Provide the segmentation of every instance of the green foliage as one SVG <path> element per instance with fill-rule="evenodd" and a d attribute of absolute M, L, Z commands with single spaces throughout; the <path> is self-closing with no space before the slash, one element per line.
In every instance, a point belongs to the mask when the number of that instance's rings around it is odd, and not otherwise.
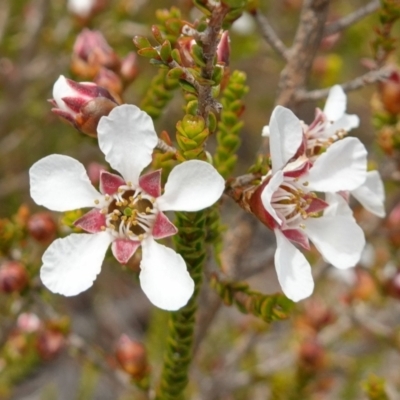
<path fill-rule="evenodd" d="M 389 400 L 389 398 L 386 392 L 385 387 L 385 380 L 382 378 L 378 377 L 374 375 L 371 375 L 362 385 L 364 391 L 368 397 L 369 400 Z"/>
<path fill-rule="evenodd" d="M 219 173 L 225 178 L 228 178 L 232 173 L 237 161 L 237 151 L 240 145 L 240 133 L 243 123 L 240 118 L 244 110 L 244 104 L 242 100 L 243 96 L 248 92 L 248 88 L 245 83 L 246 81 L 246 75 L 242 72 L 238 71 L 234 71 L 230 77 L 227 86 L 223 92 L 221 102 L 223 106 L 216 136 L 217 140 L 217 146 L 214 158 L 214 164 Z"/>
<path fill-rule="evenodd" d="M 204 238 L 205 234 L 206 211 L 201 211 L 194 213 L 177 213 L 177 218 L 175 223 L 179 230 L 178 234 L 174 238 L 177 252 L 182 255 L 185 261 L 189 272 L 195 283 L 195 290 L 193 295 L 186 306 L 170 315 L 168 339 L 160 385 L 157 392 L 156 400 L 178 400 L 182 398 L 182 394 L 188 382 L 188 370 L 191 360 L 195 315 L 197 307 L 197 297 L 199 292 L 202 279 L 202 267 L 206 258 L 206 251 Z"/>
<path fill-rule="evenodd" d="M 140 104 L 141 109 L 145 111 L 153 118 L 157 118 L 161 115 L 163 110 L 171 99 L 173 95 L 173 90 L 178 87 L 178 81 L 175 79 L 167 75 L 168 71 L 164 69 L 160 69 L 157 74 L 152 80 L 145 96 Z"/>
<path fill-rule="evenodd" d="M 211 284 L 220 296 L 226 305 L 230 305 L 234 304 L 242 313 L 253 315 L 268 323 L 278 320 L 282 320 L 286 319 L 290 316 L 290 312 L 294 305 L 294 303 L 282 294 L 267 295 L 251 290 L 248 284 L 244 282 L 222 282 L 215 276 L 212 277 Z"/>

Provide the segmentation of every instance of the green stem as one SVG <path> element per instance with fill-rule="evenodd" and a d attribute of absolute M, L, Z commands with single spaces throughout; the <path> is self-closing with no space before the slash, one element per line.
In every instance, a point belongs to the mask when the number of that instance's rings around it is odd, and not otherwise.
<path fill-rule="evenodd" d="M 177 213 L 177 218 L 176 225 L 180 231 L 175 237 L 176 250 L 181 254 L 185 261 L 189 272 L 195 283 L 195 288 L 194 293 L 186 306 L 179 310 L 170 314 L 168 338 L 164 358 L 164 366 L 162 371 L 161 380 L 157 393 L 156 400 L 179 400 L 184 398 L 183 393 L 188 381 L 188 373 L 192 356 L 192 351 L 194 335 L 195 315 L 197 308 L 197 299 L 202 281 L 202 268 L 206 257 L 205 240 L 205 224 L 207 212 L 203 210 L 195 213 Z"/>

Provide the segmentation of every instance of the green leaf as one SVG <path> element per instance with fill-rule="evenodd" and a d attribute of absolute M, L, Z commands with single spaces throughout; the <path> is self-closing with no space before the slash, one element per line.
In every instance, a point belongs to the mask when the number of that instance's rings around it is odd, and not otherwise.
<path fill-rule="evenodd" d="M 160 51 L 160 55 L 162 60 L 167 63 L 171 61 L 171 46 L 170 42 L 166 40 L 162 45 Z"/>
<path fill-rule="evenodd" d="M 144 57 L 148 58 L 152 58 L 159 59 L 159 55 L 157 51 L 157 50 L 152 47 L 147 47 L 139 50 L 138 49 L 138 54 Z"/>
<path fill-rule="evenodd" d="M 133 38 L 133 42 L 135 46 L 139 49 L 147 48 L 151 48 L 152 47 L 148 39 L 144 37 L 140 36 L 136 36 Z"/>

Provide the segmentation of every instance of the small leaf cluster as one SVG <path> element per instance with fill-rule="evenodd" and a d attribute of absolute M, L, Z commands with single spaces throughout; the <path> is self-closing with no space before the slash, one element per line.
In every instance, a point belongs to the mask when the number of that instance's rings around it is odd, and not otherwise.
<path fill-rule="evenodd" d="M 211 284 L 216 290 L 226 305 L 230 305 L 234 304 L 242 313 L 253 315 L 268 323 L 279 320 L 284 320 L 288 318 L 293 307 L 294 303 L 282 294 L 267 295 L 251 290 L 249 286 L 246 282 L 221 282 L 216 275 L 212 275 Z"/>

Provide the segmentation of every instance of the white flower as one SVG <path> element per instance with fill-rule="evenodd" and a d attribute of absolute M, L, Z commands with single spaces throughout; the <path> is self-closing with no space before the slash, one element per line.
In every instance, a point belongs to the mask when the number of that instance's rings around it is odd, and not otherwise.
<path fill-rule="evenodd" d="M 208 207 L 218 200 L 224 189 L 224 180 L 210 164 L 197 160 L 187 161 L 175 167 L 170 174 L 162 195 L 160 185 L 160 170 L 139 176 L 143 169 L 150 164 L 153 150 L 157 143 L 157 138 L 151 118 L 133 104 L 115 107 L 108 116 L 101 119 L 98 128 L 99 145 L 111 167 L 119 172 L 123 177 L 103 171 L 100 180 L 100 193 L 92 186 L 82 164 L 72 158 L 61 155 L 51 155 L 35 163 L 30 170 L 31 195 L 36 203 L 55 211 L 65 211 L 88 207 L 95 207 L 75 223 L 89 234 L 72 234 L 65 238 L 55 240 L 43 255 L 43 264 L 40 275 L 43 282 L 52 292 L 70 296 L 75 295 L 89 288 L 100 271 L 107 248 L 112 243 L 111 249 L 118 261 L 125 264 L 141 244 L 142 256 L 140 278 L 141 287 L 153 304 L 166 310 L 175 310 L 185 305 L 193 293 L 194 285 L 182 257 L 173 250 L 154 241 L 174 234 L 178 231 L 163 212 L 168 210 L 197 211 Z"/>
<path fill-rule="evenodd" d="M 307 144 L 307 154 L 311 160 L 317 158 L 319 153 L 327 148 L 335 141 L 344 137 L 350 130 L 359 126 L 359 116 L 346 114 L 347 97 L 343 90 L 339 85 L 335 85 L 330 90 L 323 112 L 317 108 L 316 117 L 311 126 L 305 126 L 305 133 Z M 368 211 L 380 217 L 384 217 L 385 213 L 384 204 L 385 196 L 383 184 L 379 172 L 370 170 L 364 183 L 350 192 Z"/>
<path fill-rule="evenodd" d="M 366 179 L 367 153 L 362 143 L 357 138 L 346 138 L 334 143 L 312 163 L 300 152 L 303 147 L 303 126 L 294 114 L 288 109 L 279 106 L 273 111 L 269 127 L 270 133 L 270 147 L 272 168 L 260 188 L 252 198 L 252 209 L 275 233 L 277 241 L 277 249 L 275 255 L 275 264 L 279 281 L 286 296 L 293 300 L 298 301 L 311 295 L 314 285 L 310 265 L 304 256 L 291 242 L 297 243 L 308 250 L 310 239 L 325 259 L 334 266 L 342 269 L 354 266 L 359 260 L 365 244 L 364 234 L 353 218 L 352 213 L 345 201 L 337 200 L 341 196 L 329 193 L 355 189 L 363 184 Z M 317 192 L 325 194 L 324 198 L 317 197 Z M 260 200 L 264 213 L 260 211 Z"/>

